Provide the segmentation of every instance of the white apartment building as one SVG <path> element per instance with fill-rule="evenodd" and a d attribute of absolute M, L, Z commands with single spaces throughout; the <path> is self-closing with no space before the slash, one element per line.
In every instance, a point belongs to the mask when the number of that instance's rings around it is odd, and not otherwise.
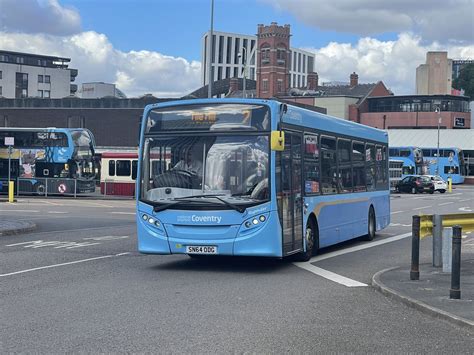
<path fill-rule="evenodd" d="M 63 98 L 74 94 L 77 90 L 77 85 L 71 84 L 75 79 L 78 73 L 77 69 L 72 69 L 68 68 L 69 58 L 55 57 L 24 53 L 7 51 L 0 51 L 0 97 L 9 98 L 23 98 L 28 97 L 51 98 Z"/>
<path fill-rule="evenodd" d="M 243 78 L 244 63 L 246 65 L 246 78 L 256 80 L 257 46 L 257 36 L 213 31 L 213 49 L 212 72 L 213 81 L 234 77 Z M 307 77 L 308 73 L 314 71 L 314 67 L 315 57 L 314 53 L 295 48 L 290 48 L 291 53 L 290 80 L 290 87 L 305 87 L 307 84 Z M 210 36 L 210 30 L 202 36 L 201 53 L 202 63 L 201 78 L 201 82 L 203 86 L 208 84 L 208 39 Z"/>

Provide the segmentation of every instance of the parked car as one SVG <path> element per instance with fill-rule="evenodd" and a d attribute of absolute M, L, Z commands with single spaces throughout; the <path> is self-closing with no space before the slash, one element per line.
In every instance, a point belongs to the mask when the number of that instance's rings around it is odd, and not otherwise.
<path fill-rule="evenodd" d="M 434 189 L 435 191 L 439 191 L 441 193 L 445 193 L 448 187 L 448 183 L 441 178 L 440 176 L 434 175 L 423 175 L 429 178 L 434 184 Z"/>
<path fill-rule="evenodd" d="M 414 175 L 410 175 L 405 177 L 397 183 L 396 188 L 396 192 L 408 192 L 413 194 L 427 192 L 433 195 L 434 191 L 434 182 L 430 178 L 426 176 Z"/>

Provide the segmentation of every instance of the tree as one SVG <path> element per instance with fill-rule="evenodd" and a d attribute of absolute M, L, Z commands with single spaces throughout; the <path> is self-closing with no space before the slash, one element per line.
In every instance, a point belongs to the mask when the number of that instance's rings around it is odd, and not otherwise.
<path fill-rule="evenodd" d="M 460 90 L 463 89 L 466 93 L 463 95 L 470 97 L 471 100 L 474 100 L 474 63 L 471 63 L 464 66 L 461 70 L 458 77 L 453 82 L 453 88 Z"/>

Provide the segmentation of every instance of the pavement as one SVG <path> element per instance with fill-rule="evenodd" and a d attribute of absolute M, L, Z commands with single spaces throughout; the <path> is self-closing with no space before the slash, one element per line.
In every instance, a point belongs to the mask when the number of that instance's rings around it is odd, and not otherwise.
<path fill-rule="evenodd" d="M 0 237 L 6 235 L 18 234 L 31 232 L 36 229 L 36 224 L 30 221 L 18 218 L 10 217 L 6 218 L 0 216 Z"/>
<path fill-rule="evenodd" d="M 444 273 L 441 268 L 434 268 L 431 263 L 419 264 L 420 276 L 418 281 L 410 281 L 410 265 L 406 265 L 387 269 L 377 272 L 372 279 L 372 286 L 384 294 L 400 301 L 418 310 L 431 315 L 474 330 L 474 232 L 464 236 L 462 242 L 460 280 L 461 299 L 450 299 L 451 273 Z"/>

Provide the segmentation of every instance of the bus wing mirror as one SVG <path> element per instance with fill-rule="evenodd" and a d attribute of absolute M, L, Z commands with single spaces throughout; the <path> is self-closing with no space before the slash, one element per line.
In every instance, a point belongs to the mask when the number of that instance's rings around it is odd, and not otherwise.
<path fill-rule="evenodd" d="M 284 131 L 278 131 L 280 130 L 276 131 L 272 131 L 271 134 L 271 150 L 278 151 L 282 151 L 284 150 L 285 142 L 285 136 Z"/>

